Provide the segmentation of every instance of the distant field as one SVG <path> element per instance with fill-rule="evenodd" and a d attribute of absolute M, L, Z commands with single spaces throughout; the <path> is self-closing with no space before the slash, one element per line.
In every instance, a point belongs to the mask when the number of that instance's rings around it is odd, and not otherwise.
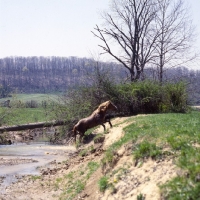
<path fill-rule="evenodd" d="M 8 100 L 19 100 L 23 102 L 29 101 L 33 100 L 38 102 L 39 103 L 46 100 L 46 101 L 50 100 L 53 101 L 57 101 L 59 99 L 59 95 L 62 95 L 60 94 L 40 94 L 36 93 L 38 94 L 15 94 L 11 96 L 13 97 L 6 98 L 2 98 L 0 99 L 0 103 L 5 101 Z"/>
<path fill-rule="evenodd" d="M 0 106 L 0 115 L 4 115 L 3 121 L 0 120 L 0 121 L 2 124 L 3 125 L 17 125 L 31 123 L 38 122 L 47 121 L 51 120 L 51 113 L 46 113 L 44 109 L 42 108 L 17 108 L 13 109 L 7 108 L 1 108 Z"/>
<path fill-rule="evenodd" d="M 6 100 L 10 100 L 11 102 L 10 101 L 11 108 L 2 106 L 0 106 L 0 126 L 5 125 L 16 125 L 30 123 L 36 122 L 47 121 L 54 119 L 53 114 L 54 114 L 51 110 L 51 106 L 49 107 L 50 106 L 45 107 L 41 106 L 42 101 L 46 101 L 47 105 L 51 105 L 48 103 L 54 102 L 63 103 L 62 98 L 62 94 L 15 94 L 11 96 L 13 97 L 7 98 L 1 98 L 0 101 L 0 105 L 4 105 L 3 104 Z M 29 102 L 30 102 L 33 101 L 37 102 L 36 107 L 26 107 L 28 101 Z"/>

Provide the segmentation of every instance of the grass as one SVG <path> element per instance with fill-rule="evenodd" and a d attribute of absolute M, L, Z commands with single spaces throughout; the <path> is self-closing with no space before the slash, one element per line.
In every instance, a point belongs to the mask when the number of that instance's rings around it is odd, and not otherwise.
<path fill-rule="evenodd" d="M 167 114 L 157 114 L 145 116 L 139 116 L 136 118 L 128 118 L 134 122 L 126 127 L 124 129 L 125 134 L 120 140 L 111 145 L 104 155 L 102 162 L 103 164 L 108 163 L 112 163 L 115 156 L 115 152 L 123 145 L 128 143 L 132 144 L 133 159 L 141 159 L 145 162 L 146 158 L 158 159 L 163 156 L 171 155 L 170 152 L 173 153 L 176 165 L 185 171 L 186 175 L 178 176 L 167 183 L 160 186 L 161 190 L 162 199 L 200 199 L 200 178 L 200 112 L 193 111 L 186 114 L 171 113 Z M 169 150 L 168 154 L 165 153 Z"/>
<path fill-rule="evenodd" d="M 173 179 L 165 184 L 161 186 L 161 191 L 162 199 L 173 200 L 180 200 L 184 199 L 195 200 L 199 200 L 200 198 L 200 192 L 199 194 L 200 188 L 200 183 L 194 183 L 190 178 L 180 177 L 182 176 L 178 176 Z"/>
<path fill-rule="evenodd" d="M 99 189 L 101 192 L 105 192 L 105 191 L 108 187 L 109 186 L 108 177 L 107 176 L 103 176 L 103 178 L 102 176 L 98 182 Z"/>
<path fill-rule="evenodd" d="M 38 179 L 41 179 L 41 176 L 33 175 L 32 174 L 31 179 L 34 181 Z"/>
<path fill-rule="evenodd" d="M 145 196 L 144 195 L 140 193 L 141 194 L 137 195 L 137 200 L 145 200 Z"/>
<path fill-rule="evenodd" d="M 59 93 L 58 95 L 56 94 L 43 94 L 35 93 L 33 94 L 13 94 L 12 97 L 6 98 L 2 98 L 0 99 L 0 103 L 6 101 L 4 100 L 8 100 L 8 99 L 12 101 L 13 100 L 18 100 L 24 102 L 34 100 L 32 101 L 37 101 L 38 103 L 42 103 L 40 102 L 47 100 L 45 101 L 51 100 L 55 100 L 55 102 L 58 98 Z"/>
<path fill-rule="evenodd" d="M 89 170 L 88 171 L 87 175 L 86 176 L 88 180 L 92 174 L 98 169 L 100 165 L 96 162 L 90 161 L 92 162 L 89 162 L 87 166 Z"/>
<path fill-rule="evenodd" d="M 136 146 L 133 150 L 134 159 L 139 160 L 137 159 L 144 158 L 142 159 L 151 157 L 152 159 L 157 158 L 162 155 L 162 153 L 159 147 L 157 147 L 155 143 L 149 143 L 148 141 L 144 141 L 142 142 L 137 145 Z"/>
<path fill-rule="evenodd" d="M 0 113 L 1 117 L 2 115 L 6 116 L 3 118 L 2 125 L 17 125 L 29 123 L 39 122 L 43 121 L 47 121 L 51 120 L 51 116 L 46 114 L 45 110 L 42 108 L 4 108 L 0 107 Z"/>
<path fill-rule="evenodd" d="M 200 136 L 199 132 L 200 126 L 200 112 L 192 112 L 185 114 L 173 114 L 175 113 L 167 114 L 159 114 L 149 115 L 144 117 L 142 116 L 135 118 L 130 118 L 129 120 L 135 121 L 130 125 L 124 128 L 125 135 L 118 141 L 113 144 L 107 151 L 112 151 L 118 149 L 123 145 L 131 141 L 133 143 L 133 147 L 138 144 L 144 141 L 148 141 L 150 143 L 155 143 L 158 148 L 169 147 L 169 146 L 175 151 L 179 149 L 184 147 L 180 146 L 185 144 L 190 145 L 193 143 L 200 143 Z"/>
<path fill-rule="evenodd" d="M 53 117 L 52 118 L 53 113 L 49 111 L 48 110 L 48 106 L 45 110 L 41 105 L 41 101 L 45 101 L 49 102 L 58 101 L 59 96 L 55 94 L 16 94 L 9 98 L 4 98 L 0 99 L 0 103 L 6 101 L 4 100 L 10 99 L 11 101 L 11 108 L 4 107 L 0 107 L 0 125 L 17 125 L 36 122 L 47 121 L 51 120 Z M 21 105 L 25 105 L 22 103 L 30 102 L 28 101 L 33 101 L 37 102 L 38 106 L 37 108 L 26 108 L 25 106 L 19 106 L 19 101 Z"/>

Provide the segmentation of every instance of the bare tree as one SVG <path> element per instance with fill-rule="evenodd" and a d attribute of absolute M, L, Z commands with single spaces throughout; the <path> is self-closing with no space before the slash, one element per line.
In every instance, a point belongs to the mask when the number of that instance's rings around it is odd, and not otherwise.
<path fill-rule="evenodd" d="M 162 82 L 163 80 L 163 76 L 164 68 L 179 66 L 189 61 L 193 60 L 196 56 L 195 54 L 191 54 L 190 50 L 191 50 L 195 36 L 194 31 L 194 27 L 192 26 L 192 22 L 188 14 L 188 10 L 184 4 L 184 0 L 157 0 L 158 11 L 155 18 L 155 24 L 156 32 L 159 32 L 158 37 L 156 43 L 156 49 L 157 59 L 155 59 L 155 63 L 158 67 L 158 71 L 159 81 Z"/>
<path fill-rule="evenodd" d="M 192 39 L 194 36 L 190 19 L 187 15 L 187 11 L 184 7 L 183 0 L 112 0 L 111 9 L 110 13 L 104 13 L 103 16 L 105 23 L 102 29 L 97 25 L 92 32 L 96 37 L 100 39 L 103 44 L 98 45 L 104 51 L 101 53 L 106 53 L 110 55 L 130 71 L 130 78 L 132 82 L 139 79 L 146 65 L 157 66 L 159 70 L 159 79 L 162 83 L 163 75 L 163 68 L 167 66 L 174 66 L 176 60 L 176 65 L 183 63 L 183 55 L 185 56 L 192 45 Z M 184 58 L 184 62 L 195 58 L 190 56 Z M 116 48 L 120 49 L 120 52 L 116 52 Z"/>
<path fill-rule="evenodd" d="M 97 25 L 95 29 L 92 33 L 104 43 L 99 46 L 103 49 L 103 53 L 107 53 L 121 63 L 124 67 L 128 69 L 130 73 L 130 77 L 131 81 L 138 80 L 144 67 L 147 62 L 152 59 L 152 52 L 155 47 L 153 45 L 157 36 L 154 35 L 152 35 L 151 27 L 151 23 L 155 16 L 156 12 L 155 8 L 155 4 L 153 0 L 113 0 L 111 7 L 111 13 L 104 13 L 103 16 L 106 22 L 105 27 L 101 28 Z M 121 51 L 119 54 L 115 51 L 116 47 L 115 43 Z"/>

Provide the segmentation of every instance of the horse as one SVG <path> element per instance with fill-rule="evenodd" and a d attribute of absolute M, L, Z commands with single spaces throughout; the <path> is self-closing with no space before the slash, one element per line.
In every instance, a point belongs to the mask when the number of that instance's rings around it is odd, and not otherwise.
<path fill-rule="evenodd" d="M 105 130 L 105 126 L 104 124 L 106 121 L 105 117 L 107 110 L 112 110 L 116 111 L 117 109 L 117 107 L 109 100 L 99 105 L 97 109 L 89 116 L 80 120 L 73 128 L 73 135 L 75 139 L 75 143 L 76 141 L 76 136 L 78 132 L 80 136 L 80 139 L 82 139 L 85 133 L 88 129 L 93 128 L 99 125 L 102 125 L 104 128 L 104 132 Z M 111 124 L 111 128 L 112 126 L 111 122 L 109 122 Z"/>

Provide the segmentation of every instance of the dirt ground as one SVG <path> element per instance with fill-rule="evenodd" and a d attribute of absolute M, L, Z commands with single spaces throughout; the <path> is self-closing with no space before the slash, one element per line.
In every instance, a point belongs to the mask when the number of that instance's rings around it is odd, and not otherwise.
<path fill-rule="evenodd" d="M 73 199 L 98 200 L 135 200 L 141 193 L 146 200 L 160 200 L 159 185 L 165 182 L 178 174 L 178 170 L 171 159 L 167 159 L 156 161 L 150 159 L 143 163 L 139 163 L 135 166 L 132 154 L 129 150 L 128 146 L 124 146 L 118 150 L 117 155 L 118 159 L 114 166 L 111 167 L 108 174 L 110 183 L 114 184 L 114 190 L 109 189 L 104 193 L 100 192 L 97 184 L 100 178 L 105 175 L 105 171 L 100 167 L 96 170 L 86 182 L 84 190 Z M 113 128 L 110 128 L 107 124 L 108 134 L 105 134 L 105 141 L 101 144 L 94 144 L 93 141 L 83 146 L 87 149 L 90 145 L 94 145 L 94 151 L 91 153 L 82 157 L 79 155 L 80 151 L 70 155 L 68 162 L 55 162 L 50 164 L 48 168 L 40 168 L 40 179 L 34 179 L 29 176 L 25 176 L 7 187 L 4 194 L 0 194 L 0 200 L 28 200 L 32 199 L 36 200 L 41 199 L 39 200 L 63 199 L 59 197 L 63 192 L 63 186 L 58 186 L 55 190 L 55 180 L 58 180 L 73 171 L 81 169 L 91 161 L 100 162 L 104 155 L 104 151 L 113 143 L 121 138 L 124 135 L 123 128 L 129 124 L 130 122 L 126 120 L 128 118 L 116 118 L 112 120 Z M 97 133 L 102 132 L 104 128 L 100 127 L 93 132 Z M 4 160 L 0 160 L 0 164 L 6 161 Z"/>

